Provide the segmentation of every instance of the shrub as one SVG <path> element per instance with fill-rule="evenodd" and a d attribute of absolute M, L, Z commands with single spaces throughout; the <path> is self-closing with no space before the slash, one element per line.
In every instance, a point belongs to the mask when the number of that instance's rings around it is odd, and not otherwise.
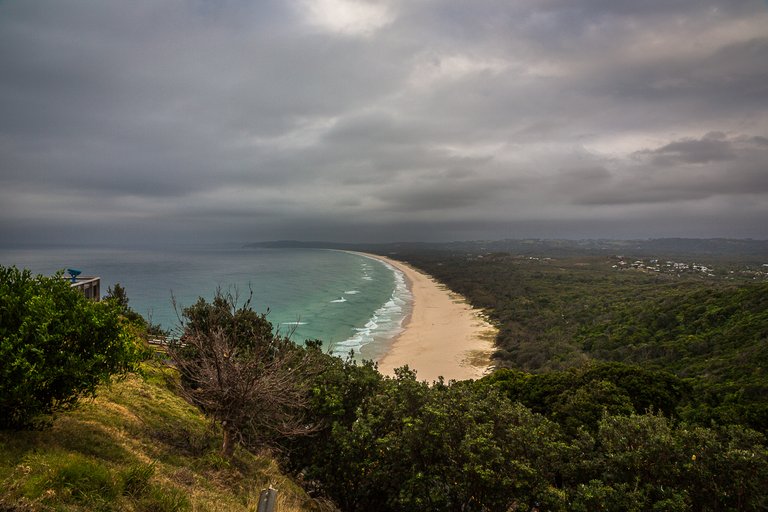
<path fill-rule="evenodd" d="M 75 290 L 60 275 L 54 277 L 34 276 L 27 270 L 0 266 L 0 359 L 3 363 L 0 367 L 0 428 L 18 428 L 28 426 L 38 415 L 52 412 L 71 405 L 82 395 L 93 395 L 98 384 L 107 381 L 115 374 L 123 374 L 133 368 L 141 353 L 140 347 L 123 327 L 119 309 L 111 302 L 100 303 L 91 301 Z"/>
<path fill-rule="evenodd" d="M 266 315 L 257 313 L 250 308 L 251 297 L 240 306 L 235 295 L 222 293 L 219 289 L 211 304 L 201 298 L 196 304 L 183 310 L 184 330 L 181 340 L 168 346 L 168 354 L 180 373 L 182 395 L 221 425 L 223 433 L 222 457 L 231 458 L 236 444 L 251 446 L 274 445 L 287 438 L 312 433 L 316 428 L 307 422 L 305 415 L 309 400 L 307 377 L 317 371 L 312 366 L 313 359 L 288 339 L 274 334 Z"/>

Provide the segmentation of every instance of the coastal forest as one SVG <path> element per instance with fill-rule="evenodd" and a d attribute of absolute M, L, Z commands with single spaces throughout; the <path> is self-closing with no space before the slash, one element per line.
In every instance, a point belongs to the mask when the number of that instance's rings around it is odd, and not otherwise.
<path fill-rule="evenodd" d="M 768 274 L 759 254 L 673 250 L 663 244 L 643 247 L 518 244 L 513 247 L 477 243 L 439 246 L 377 246 L 364 249 L 401 260 L 431 275 L 484 311 L 499 329 L 492 371 L 479 380 L 424 383 L 408 366 L 385 378 L 372 362 L 324 354 L 317 339 L 296 345 L 273 333 L 267 317 L 224 293 L 183 310 L 184 333 L 179 344 L 147 349 L 148 323 L 130 309 L 125 295 L 106 301 L 110 317 L 121 316 L 120 361 L 112 386 L 95 389 L 90 380 L 83 392 L 107 403 L 95 408 L 73 391 L 25 416 L 18 400 L 19 422 L 0 431 L 0 479 L 6 493 L 0 501 L 1 510 L 217 510 L 254 510 L 259 488 L 268 479 L 290 489 L 290 503 L 280 510 L 405 511 L 755 511 L 768 509 L 768 375 Z M 89 435 L 96 428 L 87 416 L 104 417 L 109 410 L 129 411 L 141 420 L 119 427 L 122 437 L 143 436 L 141 456 L 105 449 L 92 445 L 76 452 L 72 441 L 56 440 L 56 464 L 33 440 L 76 420 Z M 35 327 L 34 315 L 22 314 L 29 344 L 52 323 Z M 159 420 L 150 395 L 174 404 Z M 48 349 L 40 346 L 17 358 L 37 357 Z M 184 422 L 166 413 L 183 408 L 185 403 Z M 230 497 L 212 501 L 213 486 Z M 109 490 L 108 499 L 97 498 L 98 484 Z M 26 302 L 37 303 L 25 282 Z M 76 457 L 83 471 L 62 460 Z M 120 388 L 120 375 L 136 389 Z M 193 409 L 208 420 L 190 420 Z M 243 475 L 262 474 L 250 485 Z M 208 497 L 191 489 L 203 485 Z M 22 312 L 21 302 L 5 300 Z"/>
<path fill-rule="evenodd" d="M 465 296 L 475 306 L 483 309 L 499 327 L 494 360 L 497 367 L 531 372 L 538 380 L 601 362 L 615 362 L 666 372 L 678 379 L 680 387 L 686 389 L 675 409 L 686 420 L 702 423 L 739 423 L 765 433 L 768 429 L 768 269 L 762 264 L 718 260 L 703 262 L 682 257 L 674 261 L 661 256 L 641 258 L 620 256 L 523 256 L 507 253 L 482 254 L 433 252 L 408 255 L 404 259 Z"/>

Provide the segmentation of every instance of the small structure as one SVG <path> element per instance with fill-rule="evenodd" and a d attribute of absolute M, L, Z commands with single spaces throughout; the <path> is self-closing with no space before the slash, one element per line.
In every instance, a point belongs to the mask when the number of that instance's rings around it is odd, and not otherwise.
<path fill-rule="evenodd" d="M 257 512 L 277 512 L 277 491 L 271 484 L 269 488 L 261 491 L 257 508 Z"/>
<path fill-rule="evenodd" d="M 100 301 L 101 294 L 100 291 L 100 277 L 94 276 L 81 276 L 81 271 L 74 269 L 66 269 L 70 277 L 68 278 L 71 283 L 71 287 L 75 288 L 81 291 L 86 298 L 96 301 Z"/>

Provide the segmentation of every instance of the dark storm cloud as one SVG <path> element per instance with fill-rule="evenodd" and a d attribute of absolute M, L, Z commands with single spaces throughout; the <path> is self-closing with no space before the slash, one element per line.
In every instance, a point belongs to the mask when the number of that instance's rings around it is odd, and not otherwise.
<path fill-rule="evenodd" d="M 638 165 L 622 177 L 607 178 L 600 186 L 584 195 L 581 200 L 584 204 L 662 203 L 712 198 L 716 196 L 750 196 L 763 199 L 768 192 L 768 149 L 759 137 L 743 136 L 728 138 L 723 133 L 709 133 L 699 139 L 685 139 L 673 141 L 658 148 L 639 151 L 635 154 Z"/>
<path fill-rule="evenodd" d="M 107 240 L 246 240 L 275 237 L 354 239 L 488 238 L 508 236 L 766 236 L 768 125 L 768 8 L 751 0 L 610 1 L 606 0 L 429 0 L 299 0 L 263 2 L 179 0 L 115 2 L 31 0 L 0 3 L 0 237 L 4 243 L 92 236 Z M 702 218 L 709 219 L 708 234 L 699 227 Z"/>
<path fill-rule="evenodd" d="M 408 179 L 394 185 L 383 187 L 377 197 L 385 202 L 386 208 L 397 211 L 416 212 L 460 210 L 467 207 L 475 208 L 480 204 L 486 203 L 492 198 L 496 198 L 503 195 L 504 191 L 514 186 L 514 182 L 507 180 L 493 180 L 478 178 L 475 173 L 457 169 L 452 172 L 438 173 L 430 175 L 423 175 L 416 179 Z"/>
<path fill-rule="evenodd" d="M 706 135 L 701 139 L 685 139 L 672 142 L 660 148 L 640 151 L 635 154 L 639 156 L 650 156 L 654 165 L 673 165 L 682 163 L 699 164 L 721 161 L 733 160 L 735 156 L 732 142 L 725 140 L 725 135 L 721 133 L 711 133 Z"/>

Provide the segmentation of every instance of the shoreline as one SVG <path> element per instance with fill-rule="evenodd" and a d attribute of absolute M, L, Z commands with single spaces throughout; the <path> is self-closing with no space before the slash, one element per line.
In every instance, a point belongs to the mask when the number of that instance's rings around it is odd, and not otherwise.
<path fill-rule="evenodd" d="M 394 338 L 388 350 L 378 361 L 379 372 L 393 377 L 395 368 L 406 365 L 417 371 L 417 380 L 435 381 L 441 376 L 446 380 L 457 380 L 476 379 L 482 377 L 490 367 L 497 329 L 484 318 L 481 311 L 471 307 L 462 296 L 454 293 L 430 276 L 415 269 L 408 264 L 379 255 L 367 253 L 357 253 L 385 262 L 404 274 L 413 300 L 411 312 L 403 321 L 403 331 Z"/>

